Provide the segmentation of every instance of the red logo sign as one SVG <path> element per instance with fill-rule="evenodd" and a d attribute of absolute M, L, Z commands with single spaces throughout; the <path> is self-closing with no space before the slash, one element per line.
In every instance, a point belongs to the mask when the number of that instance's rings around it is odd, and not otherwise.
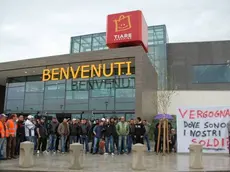
<path fill-rule="evenodd" d="M 106 42 L 108 47 L 111 48 L 116 48 L 128 46 L 135 46 L 142 45 L 146 52 L 148 52 L 148 27 L 141 11 L 130 11 L 132 12 L 127 12 L 123 13 L 108 15 L 107 20 L 107 25 Z"/>

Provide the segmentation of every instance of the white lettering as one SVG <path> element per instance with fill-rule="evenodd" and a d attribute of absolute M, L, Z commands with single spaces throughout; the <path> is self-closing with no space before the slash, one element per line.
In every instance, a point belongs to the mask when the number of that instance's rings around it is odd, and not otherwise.
<path fill-rule="evenodd" d="M 114 35 L 114 41 L 127 40 L 133 39 L 132 38 L 132 33 L 128 33 L 126 34 Z"/>

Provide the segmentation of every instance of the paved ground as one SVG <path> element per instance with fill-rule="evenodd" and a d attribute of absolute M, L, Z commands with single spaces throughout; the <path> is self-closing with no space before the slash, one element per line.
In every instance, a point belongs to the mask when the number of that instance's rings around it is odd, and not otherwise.
<path fill-rule="evenodd" d="M 157 155 L 153 153 L 145 153 L 145 159 L 146 171 L 150 172 L 159 172 L 188 171 L 230 171 L 230 157 L 227 155 L 204 155 L 203 158 L 204 166 L 204 170 L 191 170 L 188 168 L 189 162 L 189 155 L 172 154 L 164 156 L 160 155 Z M 58 172 L 71 172 L 75 170 L 68 170 L 69 162 L 69 158 L 68 154 L 63 155 L 59 154 L 53 155 L 50 154 L 46 155 L 41 155 L 39 156 L 35 155 L 35 160 L 36 164 L 34 168 L 23 169 L 19 168 L 18 163 L 18 159 L 5 161 L 0 161 L 0 172 L 31 171 L 36 171 L 43 172 L 47 171 Z M 83 156 L 84 170 L 83 168 L 82 172 L 131 172 L 131 165 L 132 155 L 117 155 L 113 157 L 109 155 L 94 155 L 88 154 Z"/>

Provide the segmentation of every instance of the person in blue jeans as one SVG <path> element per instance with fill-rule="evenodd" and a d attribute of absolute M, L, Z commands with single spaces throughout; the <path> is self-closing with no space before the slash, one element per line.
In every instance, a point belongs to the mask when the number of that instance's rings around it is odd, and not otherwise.
<path fill-rule="evenodd" d="M 53 151 L 55 154 L 56 150 L 56 145 L 57 135 L 57 131 L 59 124 L 56 118 L 57 117 L 53 117 L 51 123 L 49 124 L 48 125 L 49 141 L 49 151 Z"/>
<path fill-rule="evenodd" d="M 79 129 L 81 144 L 83 144 L 83 150 L 85 150 L 85 153 L 89 152 L 89 144 L 88 146 L 89 138 L 90 126 L 85 119 L 83 119 L 81 124 L 79 128 Z"/>
<path fill-rule="evenodd" d="M 118 135 L 118 154 L 128 153 L 127 152 L 127 138 L 129 134 L 129 124 L 126 122 L 124 117 L 121 117 L 121 119 L 116 126 L 116 131 Z"/>
<path fill-rule="evenodd" d="M 128 149 L 128 153 L 131 153 L 132 149 L 132 145 L 135 144 L 134 133 L 135 135 L 135 124 L 133 119 L 131 119 L 129 125 L 129 134 L 127 140 L 128 144 L 127 142 L 128 146 L 127 145 Z"/>
<path fill-rule="evenodd" d="M 105 155 L 109 153 L 111 153 L 111 155 L 114 155 L 114 138 L 116 135 L 116 127 L 114 121 L 113 117 L 112 119 L 111 117 L 110 120 L 107 124 L 105 124 L 104 128 L 105 144 Z M 109 149 L 109 145 L 110 147 L 110 152 Z"/>
<path fill-rule="evenodd" d="M 143 120 L 143 124 L 145 128 L 144 141 L 145 141 L 147 145 L 147 149 L 150 153 L 151 150 L 149 138 L 149 136 L 150 124 L 145 120 Z"/>
<path fill-rule="evenodd" d="M 75 119 L 72 119 L 72 124 L 70 124 L 70 144 L 77 143 L 78 143 L 79 139 L 80 141 L 79 137 L 80 137 L 79 133 L 80 127 L 78 123 L 77 124 L 77 119 L 73 118 Z"/>
<path fill-rule="evenodd" d="M 62 123 L 60 124 L 58 128 L 58 132 L 61 138 L 61 152 L 64 153 L 66 152 L 65 146 L 66 146 L 67 137 L 69 134 L 69 125 L 67 121 L 67 119 L 64 119 Z"/>
<path fill-rule="evenodd" d="M 96 154 L 98 149 L 98 146 L 99 142 L 103 135 L 104 129 L 104 125 L 103 127 L 104 122 L 102 121 L 100 121 L 99 125 L 96 125 L 93 130 L 94 136 L 94 141 L 93 154 Z"/>

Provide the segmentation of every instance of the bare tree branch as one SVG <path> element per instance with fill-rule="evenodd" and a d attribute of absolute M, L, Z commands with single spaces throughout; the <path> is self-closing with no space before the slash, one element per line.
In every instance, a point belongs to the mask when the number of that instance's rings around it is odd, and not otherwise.
<path fill-rule="evenodd" d="M 175 75 L 171 75 L 171 76 L 166 77 L 166 79 L 168 82 L 167 86 L 165 86 L 161 88 L 158 89 L 157 94 L 157 99 L 154 99 L 154 105 L 157 105 L 158 109 L 158 113 L 162 114 L 166 114 L 168 111 L 169 106 L 170 108 L 172 98 L 177 92 L 176 93 L 177 87 L 175 83 L 174 76 Z"/>

